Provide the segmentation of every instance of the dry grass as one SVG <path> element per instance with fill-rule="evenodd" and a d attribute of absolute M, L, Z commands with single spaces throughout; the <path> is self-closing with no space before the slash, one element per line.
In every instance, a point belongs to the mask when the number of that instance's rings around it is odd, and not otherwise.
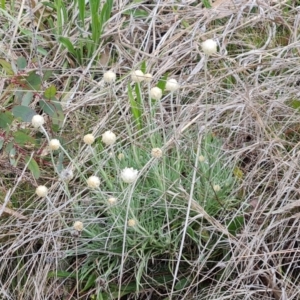
<path fill-rule="evenodd" d="M 126 299 L 268 299 L 283 300 L 300 299 L 299 284 L 300 253 L 299 248 L 299 158 L 300 114 L 291 104 L 299 97 L 299 1 L 262 1 L 247 0 L 215 1 L 211 9 L 204 8 L 198 1 L 182 1 L 173 6 L 171 1 L 138 3 L 115 1 L 112 14 L 95 55 L 79 67 L 71 55 L 56 41 L 48 19 L 56 20 L 55 13 L 43 7 L 43 3 L 16 2 L 14 10 L 8 7 L 0 12 L 1 31 L 0 57 L 10 63 L 20 56 L 26 57 L 33 68 L 43 72 L 48 69 L 55 70 L 54 75 L 44 85 L 55 84 L 58 95 L 64 105 L 65 122 L 59 134 L 77 167 L 74 171 L 77 178 L 85 178 L 104 167 L 108 160 L 103 160 L 103 149 L 94 157 L 82 142 L 83 135 L 92 132 L 97 137 L 107 130 L 112 130 L 118 134 L 120 145 L 134 144 L 143 147 L 143 137 L 137 138 L 130 114 L 127 87 L 131 70 L 139 69 L 144 60 L 156 83 L 167 73 L 181 84 L 180 92 L 175 95 L 176 111 L 172 117 L 167 100 L 163 102 L 161 112 L 157 117 L 154 128 L 144 134 L 144 138 L 163 129 L 168 133 L 164 147 L 184 152 L 193 144 L 181 145 L 192 136 L 201 138 L 205 132 L 211 132 L 223 141 L 224 157 L 228 158 L 228 165 L 237 164 L 244 177 L 232 193 L 242 200 L 239 207 L 218 217 L 209 215 L 201 206 L 194 205 L 194 211 L 202 215 L 205 222 L 195 218 L 209 234 L 209 241 L 199 246 L 187 265 L 194 278 L 182 290 L 176 291 L 167 284 L 150 285 L 137 293 L 128 294 Z M 83 293 L 76 278 L 47 278 L 49 272 L 77 270 L 85 260 L 84 254 L 77 255 L 69 251 L 79 251 L 79 237 L 73 236 L 72 223 L 80 218 L 90 225 L 101 221 L 101 217 L 92 214 L 99 209 L 81 179 L 74 179 L 67 186 L 57 179 L 51 164 L 44 166 L 41 178 L 35 181 L 26 170 L 24 165 L 8 170 L 8 158 L 0 153 L 1 172 L 0 183 L 1 211 L 0 256 L 0 299 L 88 299 L 107 284 L 99 274 L 94 286 Z M 13 106 L 8 78 L 3 70 L 0 82 L 0 106 L 3 111 Z M 205 59 L 199 44 L 208 38 L 218 40 L 219 52 L 208 59 L 206 81 L 204 73 Z M 76 18 L 73 5 L 65 6 L 73 20 L 64 24 L 62 35 L 74 41 L 80 37 L 74 25 Z M 242 229 L 237 235 L 229 234 L 224 222 L 242 214 L 245 222 Z M 36 199 L 33 182 L 49 186 L 49 201 Z M 119 78 L 112 89 L 103 82 L 102 74 L 111 68 Z M 129 282 L 135 271 L 133 266 L 120 271 L 124 282 Z M 175 188 L 169 192 L 188 201 L 190 186 L 187 191 Z M 148 16 L 139 18 L 123 13 L 128 9 L 143 10 Z M 219 263 L 212 264 L 212 252 L 223 247 L 228 253 L 214 259 Z M 109 283 L 119 284 L 119 278 L 109 278 Z M 215 243 L 215 247 L 207 248 L 210 240 Z M 46 54 L 40 54 L 39 46 L 46 50 Z M 151 161 L 143 173 L 151 167 L 155 164 Z M 175 271 L 176 261 L 169 263 Z M 120 293 L 109 297 L 120 299 Z M 38 97 L 32 104 L 33 109 L 38 101 Z M 108 195 L 103 191 L 100 197 Z"/>

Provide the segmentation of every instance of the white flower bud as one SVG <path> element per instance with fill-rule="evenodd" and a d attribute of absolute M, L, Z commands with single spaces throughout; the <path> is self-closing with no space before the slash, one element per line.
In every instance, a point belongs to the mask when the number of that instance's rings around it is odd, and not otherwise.
<path fill-rule="evenodd" d="M 118 156 L 118 158 L 120 161 L 124 159 L 125 157 L 125 156 L 123 153 L 119 153 Z"/>
<path fill-rule="evenodd" d="M 161 158 L 163 153 L 161 149 L 159 148 L 153 148 L 151 152 L 152 157 L 157 158 Z"/>
<path fill-rule="evenodd" d="M 88 134 L 84 136 L 83 140 L 85 144 L 90 145 L 95 141 L 95 139 L 94 135 L 90 134 Z"/>
<path fill-rule="evenodd" d="M 220 185 L 214 185 L 213 188 L 215 192 L 217 192 L 221 190 L 221 189 Z"/>
<path fill-rule="evenodd" d="M 100 179 L 96 176 L 91 176 L 87 179 L 87 183 L 88 187 L 93 188 L 91 189 L 98 188 L 100 185 Z"/>
<path fill-rule="evenodd" d="M 104 144 L 108 146 L 114 144 L 116 141 L 116 135 L 111 131 L 106 131 L 102 136 L 102 140 Z"/>
<path fill-rule="evenodd" d="M 199 161 L 200 162 L 204 162 L 205 161 L 205 157 L 202 155 L 201 155 L 198 157 Z"/>
<path fill-rule="evenodd" d="M 82 231 L 83 229 L 83 223 L 80 221 L 76 221 L 75 223 L 74 221 L 73 228 L 77 231 Z"/>
<path fill-rule="evenodd" d="M 117 203 L 117 199 L 113 197 L 109 197 L 111 198 L 107 198 L 109 199 L 107 200 L 110 205 L 115 205 Z"/>
<path fill-rule="evenodd" d="M 136 225 L 136 221 L 133 219 L 129 219 L 128 222 L 128 226 L 130 227 L 134 227 Z"/>
<path fill-rule="evenodd" d="M 201 44 L 203 52 L 208 55 L 215 54 L 217 51 L 217 44 L 214 40 L 210 39 L 209 39 L 205 41 Z"/>
<path fill-rule="evenodd" d="M 161 89 L 157 87 L 152 87 L 154 88 L 151 88 L 150 92 L 150 96 L 152 99 L 159 100 L 162 98 L 162 91 Z"/>
<path fill-rule="evenodd" d="M 108 71 L 104 73 L 103 78 L 106 83 L 110 83 L 110 84 L 114 82 L 115 82 L 116 78 L 116 74 L 115 73 L 111 71 Z"/>
<path fill-rule="evenodd" d="M 176 79 L 169 79 L 168 81 L 167 79 L 166 85 L 165 87 L 166 91 L 174 92 L 178 90 L 180 86 L 179 85 Z"/>
<path fill-rule="evenodd" d="M 48 192 L 48 188 L 45 186 L 39 186 L 35 189 L 37 190 L 35 191 L 38 196 L 41 197 L 46 197 Z"/>
<path fill-rule="evenodd" d="M 38 128 L 44 124 L 45 122 L 44 118 L 40 115 L 35 115 L 34 117 L 33 115 L 32 122 L 31 120 L 32 125 L 34 128 Z"/>
<path fill-rule="evenodd" d="M 150 83 L 152 80 L 153 79 L 152 74 L 148 73 L 144 75 L 144 78 L 145 82 Z"/>
<path fill-rule="evenodd" d="M 60 147 L 60 141 L 57 139 L 52 139 L 51 141 L 50 139 L 49 146 L 50 150 L 55 151 L 53 150 L 58 150 Z"/>
<path fill-rule="evenodd" d="M 126 183 L 130 183 L 134 182 L 137 178 L 138 174 L 138 170 L 136 170 L 132 168 L 124 168 L 121 172 L 120 176 L 122 180 Z"/>
<path fill-rule="evenodd" d="M 132 81 L 137 82 L 141 82 L 145 79 L 144 74 L 141 70 L 135 70 L 137 71 L 133 71 L 131 74 L 131 77 Z"/>

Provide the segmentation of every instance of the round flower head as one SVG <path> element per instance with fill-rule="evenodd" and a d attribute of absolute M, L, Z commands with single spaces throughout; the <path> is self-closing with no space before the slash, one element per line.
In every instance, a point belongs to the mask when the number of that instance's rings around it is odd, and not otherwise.
<path fill-rule="evenodd" d="M 151 88 L 150 92 L 150 96 L 152 99 L 159 100 L 162 98 L 162 91 L 161 89 L 157 87 L 152 87 L 154 88 Z"/>
<path fill-rule="evenodd" d="M 135 70 L 137 71 L 133 71 L 131 74 L 131 77 L 132 81 L 137 82 L 141 82 L 145 79 L 144 74 L 141 70 Z"/>
<path fill-rule="evenodd" d="M 95 141 L 95 139 L 94 135 L 90 134 L 88 134 L 84 136 L 83 140 L 85 144 L 90 145 Z"/>
<path fill-rule="evenodd" d="M 221 190 L 221 189 L 220 185 L 214 185 L 213 188 L 215 192 L 217 192 Z"/>
<path fill-rule="evenodd" d="M 118 158 L 120 161 L 124 159 L 125 157 L 125 156 L 123 153 L 119 153 L 118 156 Z"/>
<path fill-rule="evenodd" d="M 76 221 L 75 223 L 74 221 L 73 228 L 77 231 L 82 231 L 83 229 L 83 223 L 80 221 Z"/>
<path fill-rule="evenodd" d="M 48 192 L 48 188 L 45 186 L 41 186 L 43 185 L 37 187 L 35 193 L 36 191 L 36 194 L 40 197 L 46 197 Z"/>
<path fill-rule="evenodd" d="M 136 225 L 136 221 L 133 219 L 129 219 L 128 222 L 128 226 L 130 227 L 134 227 Z"/>
<path fill-rule="evenodd" d="M 60 147 L 60 141 L 57 139 L 52 139 L 51 141 L 50 139 L 49 146 L 50 150 L 58 150 Z"/>
<path fill-rule="evenodd" d="M 31 120 L 32 125 L 34 128 L 38 128 L 44 124 L 45 122 L 44 118 L 40 115 L 35 115 L 34 117 L 33 115 L 32 122 Z"/>
<path fill-rule="evenodd" d="M 144 78 L 145 82 L 150 83 L 152 80 L 153 79 L 152 74 L 148 73 L 144 75 Z"/>
<path fill-rule="evenodd" d="M 180 86 L 179 85 L 176 79 L 169 79 L 168 81 L 167 79 L 166 85 L 165 87 L 166 91 L 174 92 L 178 90 Z"/>
<path fill-rule="evenodd" d="M 198 157 L 199 161 L 200 162 L 204 162 L 205 161 L 205 157 L 202 155 L 201 155 Z"/>
<path fill-rule="evenodd" d="M 157 158 L 161 158 L 163 153 L 161 149 L 159 148 L 153 148 L 151 152 L 152 157 Z"/>
<path fill-rule="evenodd" d="M 215 54 L 217 51 L 217 44 L 214 40 L 210 39 L 209 39 L 205 41 L 201 44 L 203 52 L 208 55 Z"/>
<path fill-rule="evenodd" d="M 93 188 L 98 188 L 100 185 L 100 179 L 96 176 L 91 176 L 87 179 L 87 183 L 88 187 L 92 188 L 95 189 Z"/>
<path fill-rule="evenodd" d="M 109 197 L 111 198 L 107 198 L 109 199 L 107 200 L 110 205 L 112 205 L 116 204 L 117 200 L 117 199 L 113 197 Z"/>
<path fill-rule="evenodd" d="M 132 168 L 124 168 L 121 172 L 120 176 L 122 180 L 126 183 L 133 183 L 137 178 L 138 174 L 138 170 L 136 170 Z"/>
<path fill-rule="evenodd" d="M 114 144 L 116 141 L 116 135 L 111 131 L 106 131 L 102 136 L 102 140 L 104 144 L 108 146 Z"/>
<path fill-rule="evenodd" d="M 111 83 L 115 82 L 116 78 L 116 74 L 115 73 L 111 71 L 108 71 L 104 73 L 103 78 L 106 83 Z"/>

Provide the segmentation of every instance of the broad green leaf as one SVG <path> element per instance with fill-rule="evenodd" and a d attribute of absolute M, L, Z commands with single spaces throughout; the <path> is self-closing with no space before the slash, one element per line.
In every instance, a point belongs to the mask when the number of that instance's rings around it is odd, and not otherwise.
<path fill-rule="evenodd" d="M 6 112 L 0 112 L 0 128 L 6 129 L 7 128 L 8 128 L 13 121 L 14 118 L 12 114 L 8 111 Z"/>
<path fill-rule="evenodd" d="M 53 114 L 52 119 L 53 124 L 59 125 L 59 127 L 61 127 L 63 123 L 64 119 L 64 115 L 62 111 L 57 111 Z"/>
<path fill-rule="evenodd" d="M 35 139 L 21 130 L 19 130 L 13 133 L 14 141 L 14 142 L 22 146 L 26 144 L 26 143 L 35 144 Z"/>
<path fill-rule="evenodd" d="M 26 156 L 25 158 L 25 162 L 28 163 L 29 161 L 28 168 L 31 172 L 33 176 L 34 176 L 36 180 L 37 179 L 40 177 L 40 169 L 37 163 L 34 159 L 29 157 L 30 156 Z"/>
<path fill-rule="evenodd" d="M 55 86 L 53 85 L 50 86 L 45 90 L 44 95 L 45 98 L 50 100 L 50 98 L 51 100 L 54 96 L 55 98 L 56 92 L 57 91 Z"/>
<path fill-rule="evenodd" d="M 18 70 L 23 70 L 25 69 L 27 65 L 27 61 L 26 61 L 25 57 L 22 56 L 18 58 L 17 61 L 17 66 Z"/>
<path fill-rule="evenodd" d="M 19 105 L 14 107 L 13 106 L 12 112 L 15 117 L 17 117 L 21 118 L 22 121 L 27 122 L 31 122 L 33 116 L 36 115 L 36 112 L 32 109 L 26 106 Z"/>
<path fill-rule="evenodd" d="M 29 106 L 29 105 L 31 102 L 33 98 L 33 92 L 31 92 L 29 91 L 25 93 L 22 98 L 21 105 L 24 106 Z"/>
<path fill-rule="evenodd" d="M 7 75 L 14 75 L 14 72 L 10 63 L 3 59 L 0 59 L 0 63 L 5 71 L 6 71 Z"/>
<path fill-rule="evenodd" d="M 83 289 L 83 291 L 85 291 L 89 289 L 91 287 L 95 285 L 95 280 L 96 282 L 97 276 L 95 274 L 91 274 L 88 279 Z"/>
<path fill-rule="evenodd" d="M 211 8 L 212 7 L 210 1 L 211 0 L 202 0 L 202 2 L 205 8 Z"/>
<path fill-rule="evenodd" d="M 30 72 L 28 77 L 25 78 L 26 81 L 29 88 L 35 90 L 39 90 L 41 85 L 42 79 L 41 81 L 41 76 L 35 73 L 35 71 L 31 71 L 33 72 Z"/>
<path fill-rule="evenodd" d="M 46 113 L 51 117 L 53 117 L 56 112 L 56 108 L 55 107 L 50 101 L 40 100 L 39 103 L 40 107 L 42 108 L 45 113 Z"/>
<path fill-rule="evenodd" d="M 46 81 L 52 76 L 53 72 L 52 70 L 45 70 L 44 72 L 43 81 Z"/>

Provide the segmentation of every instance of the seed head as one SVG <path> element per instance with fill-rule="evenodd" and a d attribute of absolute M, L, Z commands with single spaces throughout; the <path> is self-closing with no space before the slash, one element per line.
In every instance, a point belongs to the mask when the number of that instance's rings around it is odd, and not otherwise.
<path fill-rule="evenodd" d="M 133 219 L 129 219 L 128 222 L 128 226 L 130 227 L 134 227 L 136 225 L 136 221 Z"/>
<path fill-rule="evenodd" d="M 135 70 L 137 71 L 133 71 L 131 74 L 131 77 L 132 81 L 137 82 L 141 82 L 145 79 L 144 74 L 141 70 Z"/>
<path fill-rule="evenodd" d="M 144 78 L 145 82 L 150 83 L 152 80 L 153 79 L 152 74 L 148 73 L 144 75 Z"/>
<path fill-rule="evenodd" d="M 152 87 L 154 88 L 151 88 L 150 92 L 150 96 L 152 99 L 159 100 L 162 98 L 162 91 L 161 89 L 157 87 Z"/>
<path fill-rule="evenodd" d="M 201 155 L 198 157 L 199 161 L 200 162 L 204 162 L 205 161 L 205 157 L 202 155 Z"/>
<path fill-rule="evenodd" d="M 203 52 L 208 55 L 214 54 L 217 53 L 217 44 L 214 40 L 210 39 L 209 39 L 205 41 L 201 44 Z"/>
<path fill-rule="evenodd" d="M 85 144 L 90 145 L 95 141 L 95 138 L 93 134 L 88 134 L 84 136 L 83 140 Z"/>
<path fill-rule="evenodd" d="M 60 147 L 60 141 L 57 139 L 52 139 L 51 141 L 50 139 L 49 146 L 50 150 L 55 151 L 53 150 L 58 150 Z"/>
<path fill-rule="evenodd" d="M 41 185 L 36 188 L 36 193 L 38 196 L 43 198 L 47 196 L 48 190 L 49 189 L 45 186 Z"/>
<path fill-rule="evenodd" d="M 163 153 L 161 149 L 159 148 L 153 148 L 151 152 L 152 157 L 157 158 L 161 158 Z"/>
<path fill-rule="evenodd" d="M 221 189 L 220 185 L 214 185 L 213 188 L 215 192 L 217 192 L 221 190 Z"/>
<path fill-rule="evenodd" d="M 117 203 L 117 199 L 113 197 L 109 197 L 111 198 L 107 198 L 109 199 L 107 200 L 110 205 L 113 205 Z"/>
<path fill-rule="evenodd" d="M 74 221 L 73 227 L 75 230 L 81 232 L 82 231 L 84 226 L 83 227 L 83 223 L 80 221 L 76 221 L 75 223 Z"/>
<path fill-rule="evenodd" d="M 116 78 L 116 74 L 115 73 L 111 71 L 108 71 L 104 73 L 103 78 L 106 83 L 110 83 L 110 84 L 114 82 L 115 82 Z"/>
<path fill-rule="evenodd" d="M 31 122 L 33 127 L 37 129 L 38 128 L 44 124 L 45 122 L 44 118 L 40 115 L 37 115 L 33 116 L 33 117 Z"/>
<path fill-rule="evenodd" d="M 165 87 L 166 91 L 174 92 L 178 90 L 180 86 L 179 85 L 176 79 L 169 79 L 168 81 L 167 79 L 166 85 Z"/>
<path fill-rule="evenodd" d="M 111 131 L 106 131 L 102 136 L 102 140 L 104 144 L 108 146 L 114 144 L 116 141 L 116 135 Z"/>
<path fill-rule="evenodd" d="M 99 187 L 100 185 L 100 181 L 99 177 L 95 176 L 91 176 L 87 179 L 87 183 L 88 187 L 94 189 Z"/>

